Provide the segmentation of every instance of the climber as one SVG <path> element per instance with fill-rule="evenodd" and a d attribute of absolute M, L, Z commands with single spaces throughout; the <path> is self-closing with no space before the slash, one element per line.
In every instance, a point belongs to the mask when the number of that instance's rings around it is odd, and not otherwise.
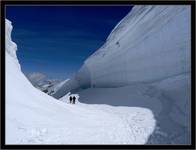
<path fill-rule="evenodd" d="M 73 104 L 75 104 L 76 97 L 74 95 L 73 98 Z"/>
<path fill-rule="evenodd" d="M 69 97 L 70 103 L 71 105 L 72 102 L 72 96 Z"/>
<path fill-rule="evenodd" d="M 117 44 L 119 48 L 120 46 L 120 44 L 118 40 L 116 43 L 116 46 Z"/>

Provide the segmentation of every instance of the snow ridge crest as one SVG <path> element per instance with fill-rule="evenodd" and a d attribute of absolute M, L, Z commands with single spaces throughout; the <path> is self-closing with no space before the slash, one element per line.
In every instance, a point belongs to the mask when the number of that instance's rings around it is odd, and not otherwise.
<path fill-rule="evenodd" d="M 5 24 L 6 30 L 5 34 L 6 33 L 5 37 L 6 35 L 6 44 L 5 48 L 7 53 L 11 56 L 17 59 L 16 53 L 17 49 L 17 47 L 16 43 L 12 41 L 11 34 L 13 28 L 12 23 L 12 22 L 7 19 L 6 20 Z"/>

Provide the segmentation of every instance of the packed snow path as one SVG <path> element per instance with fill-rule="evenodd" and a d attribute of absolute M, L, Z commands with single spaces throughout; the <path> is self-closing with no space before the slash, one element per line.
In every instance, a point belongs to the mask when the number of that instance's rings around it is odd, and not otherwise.
<path fill-rule="evenodd" d="M 8 144 L 73 144 L 144 144 L 147 142 L 148 138 L 153 131 L 155 127 L 155 121 L 152 114 L 150 110 L 142 108 L 120 107 L 114 107 L 106 105 L 99 105 L 77 104 L 73 105 L 62 102 L 62 106 L 64 106 L 67 112 L 63 111 L 60 109 L 54 114 L 50 114 L 46 120 L 34 122 L 29 122 L 21 123 L 17 121 L 18 123 L 9 128 L 15 128 L 14 131 L 15 134 L 8 134 Z M 10 121 L 14 121 L 18 120 L 13 117 Z"/>

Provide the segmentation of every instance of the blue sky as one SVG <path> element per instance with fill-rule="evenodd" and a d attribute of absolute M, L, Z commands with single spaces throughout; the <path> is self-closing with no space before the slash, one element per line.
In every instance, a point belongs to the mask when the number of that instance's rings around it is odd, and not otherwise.
<path fill-rule="evenodd" d="M 12 39 L 17 44 L 18 48 L 17 55 L 22 68 L 22 71 L 27 74 L 33 72 L 40 72 L 46 74 L 49 78 L 66 79 L 78 70 L 82 65 L 85 59 L 102 46 L 110 32 L 121 19 L 131 10 L 132 6 L 6 6 L 6 18 L 12 21 L 13 26 Z"/>

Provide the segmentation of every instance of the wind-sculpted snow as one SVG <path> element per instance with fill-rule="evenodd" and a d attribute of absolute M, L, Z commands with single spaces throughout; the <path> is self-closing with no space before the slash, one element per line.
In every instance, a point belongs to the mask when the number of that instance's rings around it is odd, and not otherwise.
<path fill-rule="evenodd" d="M 117 87 L 137 82 L 151 82 L 188 72 L 190 72 L 190 6 L 135 6 L 128 16 L 124 18 L 121 22 L 112 32 L 109 36 L 105 44 L 97 51 L 98 55 L 93 55 L 85 61 L 85 65 L 90 72 L 91 80 L 91 84 L 96 87 Z"/>
<path fill-rule="evenodd" d="M 190 78 L 188 74 L 184 74 L 170 78 L 157 82 L 150 84 L 143 84 L 141 83 L 123 87 L 115 88 L 90 88 L 82 90 L 78 93 L 80 97 L 79 101 L 83 103 L 92 104 L 108 104 L 114 106 L 120 106 L 139 107 L 146 108 L 150 109 L 155 117 L 156 123 L 156 127 L 153 133 L 148 140 L 147 144 L 190 144 L 190 133 L 191 135 L 190 126 L 190 93 L 191 89 L 190 84 Z"/>
<path fill-rule="evenodd" d="M 71 91 L 73 92 L 78 91 L 80 94 L 80 101 L 85 103 L 98 104 L 108 104 L 118 106 L 135 106 L 148 108 L 152 110 L 158 122 L 157 129 L 147 143 L 177 144 L 185 144 L 190 143 L 190 87 L 191 46 L 191 29 L 190 6 L 180 5 L 144 5 L 136 5 L 127 16 L 122 19 L 112 31 L 108 37 L 104 45 L 88 58 L 75 76 L 60 89 L 55 93 L 54 97 L 59 98 Z M 159 112 L 154 109 L 156 103 L 161 108 Z"/>
<path fill-rule="evenodd" d="M 68 101 L 69 94 L 61 101 L 57 100 L 35 88 L 28 80 L 20 70 L 20 65 L 15 54 L 16 48 L 12 41 L 6 41 L 6 48 L 6 122 L 6 135 L 5 140 L 6 144 L 145 144 L 151 134 L 154 130 L 156 122 L 153 115 L 152 111 L 146 108 L 136 107 L 115 107 L 107 105 L 95 105 L 81 104 L 78 100 L 75 105 L 63 103 Z M 12 29 L 10 21 L 6 20 L 6 37 L 11 37 L 10 29 Z M 75 95 L 78 99 L 80 95 L 74 94 L 71 95 Z M 11 40 L 11 38 L 6 38 L 6 40 Z"/>
<path fill-rule="evenodd" d="M 170 77 L 178 75 L 183 73 L 190 72 L 190 6 L 153 6 L 147 5 L 145 6 L 134 6 L 132 10 L 114 29 L 108 37 L 106 43 L 84 62 L 84 64 L 73 79 L 55 94 L 53 97 L 60 98 L 71 90 L 83 87 L 119 87 L 128 85 L 139 82 L 143 82 L 148 83 L 164 79 Z"/>
<path fill-rule="evenodd" d="M 5 21 L 6 25 L 6 31 L 5 40 L 6 38 L 5 42 L 5 46 L 6 52 L 7 53 L 12 57 L 13 57 L 13 61 L 15 62 L 16 66 L 16 67 L 20 69 L 20 66 L 17 59 L 16 55 L 17 47 L 16 43 L 13 42 L 11 38 L 11 33 L 13 28 L 10 21 L 6 19 Z"/>

